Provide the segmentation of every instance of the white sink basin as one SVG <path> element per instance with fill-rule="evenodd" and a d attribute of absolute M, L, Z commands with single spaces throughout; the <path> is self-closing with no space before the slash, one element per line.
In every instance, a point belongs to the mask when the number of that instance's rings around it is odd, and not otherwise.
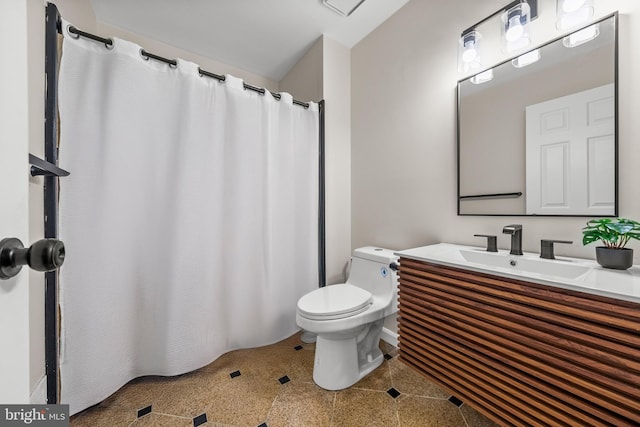
<path fill-rule="evenodd" d="M 521 256 L 511 255 L 507 251 L 495 252 L 488 252 L 483 250 L 465 249 L 460 249 L 460 253 L 467 262 L 484 265 L 484 266 L 503 270 L 520 271 L 534 274 L 572 279 L 576 279 L 589 271 L 591 267 L 583 265 L 571 260 L 560 259 L 550 260 L 541 258 L 527 254 Z"/>
<path fill-rule="evenodd" d="M 479 272 L 551 286 L 613 298 L 640 303 L 640 265 L 635 265 L 626 271 L 603 268 L 592 260 L 560 256 L 555 260 L 541 259 L 537 253 L 525 252 L 523 256 L 510 255 L 508 250 L 502 249 L 498 253 L 487 252 L 485 248 L 445 243 L 440 243 L 396 252 L 399 257 Z"/>

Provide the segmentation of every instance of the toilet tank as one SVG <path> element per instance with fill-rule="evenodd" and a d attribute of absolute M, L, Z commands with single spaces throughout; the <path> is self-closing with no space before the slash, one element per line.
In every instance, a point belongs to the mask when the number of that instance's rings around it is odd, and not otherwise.
<path fill-rule="evenodd" d="M 352 258 L 351 266 L 347 283 L 359 287 L 368 291 L 375 297 L 396 300 L 397 296 L 398 285 L 397 274 L 388 266 L 393 262 L 397 262 L 398 256 L 395 255 L 393 250 L 369 246 L 360 248 L 354 250 Z"/>

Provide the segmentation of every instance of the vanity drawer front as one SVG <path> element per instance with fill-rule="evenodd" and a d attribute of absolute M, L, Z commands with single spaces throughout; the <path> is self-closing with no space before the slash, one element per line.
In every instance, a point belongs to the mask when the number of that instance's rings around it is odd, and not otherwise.
<path fill-rule="evenodd" d="M 401 359 L 448 389 L 457 396 L 500 423 L 518 425 L 583 425 L 588 424 L 639 425 L 640 418 L 640 305 L 521 281 L 508 279 L 401 258 L 400 265 L 399 322 Z"/>

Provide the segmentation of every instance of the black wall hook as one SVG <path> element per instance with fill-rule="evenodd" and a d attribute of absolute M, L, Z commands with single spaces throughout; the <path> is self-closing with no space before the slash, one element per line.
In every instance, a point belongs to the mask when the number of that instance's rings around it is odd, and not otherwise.
<path fill-rule="evenodd" d="M 30 172 L 32 176 L 38 176 L 42 175 L 47 176 L 55 176 L 60 177 L 69 176 L 70 174 L 68 171 L 64 170 L 49 162 L 39 158 L 29 153 L 29 162 L 32 166 Z"/>

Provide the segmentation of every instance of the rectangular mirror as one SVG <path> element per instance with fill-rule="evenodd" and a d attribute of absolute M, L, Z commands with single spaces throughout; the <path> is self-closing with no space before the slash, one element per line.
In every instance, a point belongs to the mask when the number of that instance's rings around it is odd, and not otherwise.
<path fill-rule="evenodd" d="M 618 216 L 617 186 L 617 13 L 588 26 L 494 67 L 492 79 L 480 84 L 472 77 L 458 81 L 458 215 Z"/>

